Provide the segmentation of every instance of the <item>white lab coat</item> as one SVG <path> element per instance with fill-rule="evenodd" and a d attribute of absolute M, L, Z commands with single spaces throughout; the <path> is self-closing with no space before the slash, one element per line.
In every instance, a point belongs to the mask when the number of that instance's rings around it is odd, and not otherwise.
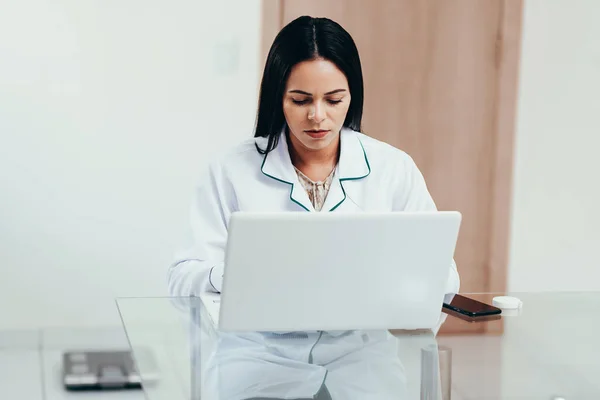
<path fill-rule="evenodd" d="M 286 140 L 283 131 L 278 146 L 266 156 L 259 154 L 254 143 L 266 148 L 266 138 L 249 139 L 226 153 L 210 165 L 207 177 L 201 181 L 195 192 L 191 212 L 191 230 L 187 243 L 168 272 L 169 289 L 171 296 L 183 296 L 198 295 L 205 291 L 220 292 L 223 273 L 223 264 L 229 218 L 234 211 L 283 211 L 298 212 L 315 211 L 305 191 L 299 182 L 289 154 Z M 322 211 L 338 212 L 389 211 L 431 211 L 437 209 L 428 191 L 423 177 L 411 157 L 402 151 L 360 133 L 344 128 L 341 133 L 341 149 L 339 163 Z M 451 263 L 446 293 L 457 293 L 459 288 L 459 277 L 456 266 Z"/>
<path fill-rule="evenodd" d="M 265 333 L 220 334 L 204 379 L 224 400 L 259 397 L 310 398 L 325 384 L 333 398 L 381 399 L 402 398 L 405 386 L 402 367 L 394 350 L 396 343 L 387 332 L 376 333 L 354 331 L 346 333 L 300 333 L 292 337 Z M 299 182 L 291 161 L 283 131 L 278 146 L 266 156 L 257 152 L 255 144 L 262 148 L 266 146 L 266 138 L 250 139 L 229 151 L 210 164 L 207 175 L 195 190 L 191 213 L 191 231 L 188 242 L 168 272 L 169 289 L 172 296 L 197 296 L 206 291 L 220 292 L 223 272 L 223 264 L 229 218 L 234 211 L 283 211 L 298 212 L 315 211 L 307 195 Z M 341 133 L 341 151 L 337 169 L 322 212 L 407 211 L 431 211 L 436 209 L 422 176 L 411 157 L 396 148 L 357 132 L 344 128 Z M 451 262 L 446 292 L 458 293 L 459 279 L 455 264 Z"/>

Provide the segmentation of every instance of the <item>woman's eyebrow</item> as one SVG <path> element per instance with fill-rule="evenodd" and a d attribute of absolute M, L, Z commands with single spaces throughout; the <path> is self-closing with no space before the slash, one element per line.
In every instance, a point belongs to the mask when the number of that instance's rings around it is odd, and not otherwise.
<path fill-rule="evenodd" d="M 290 90 L 289 93 L 295 93 L 304 95 L 308 96 L 312 96 L 312 94 L 301 90 L 296 90 Z M 330 95 L 346 91 L 346 89 L 335 89 L 335 90 L 325 93 L 325 95 Z"/>
<path fill-rule="evenodd" d="M 325 93 L 325 95 L 329 95 L 338 93 L 343 92 L 344 92 L 347 90 L 345 89 L 338 89 Z"/>
<path fill-rule="evenodd" d="M 295 93 L 304 95 L 308 96 L 312 96 L 312 94 L 301 90 L 290 90 L 289 93 Z"/>

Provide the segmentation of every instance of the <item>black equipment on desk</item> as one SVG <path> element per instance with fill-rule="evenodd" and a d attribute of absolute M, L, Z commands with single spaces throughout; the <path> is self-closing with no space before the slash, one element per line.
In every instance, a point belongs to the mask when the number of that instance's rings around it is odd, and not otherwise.
<path fill-rule="evenodd" d="M 141 389 L 142 379 L 136 368 L 132 355 L 130 351 L 68 351 L 63 354 L 63 385 L 68 390 L 107 390 L 130 389 Z M 148 362 L 152 362 L 151 354 L 143 352 L 136 352 L 136 356 L 140 353 L 145 359 L 143 364 L 148 366 Z M 156 374 L 144 374 L 144 381 L 156 379 Z"/>

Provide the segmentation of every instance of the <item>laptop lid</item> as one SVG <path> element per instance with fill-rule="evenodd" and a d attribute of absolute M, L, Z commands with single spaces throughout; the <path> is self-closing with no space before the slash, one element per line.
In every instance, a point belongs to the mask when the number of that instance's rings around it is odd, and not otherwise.
<path fill-rule="evenodd" d="M 374 329 L 427 329 L 435 326 L 439 318 L 462 215 L 457 212 L 400 212 L 347 214 L 341 213 L 255 213 L 239 212 L 233 214 L 229 224 L 225 263 L 225 270 L 218 328 L 225 331 L 288 331 Z"/>

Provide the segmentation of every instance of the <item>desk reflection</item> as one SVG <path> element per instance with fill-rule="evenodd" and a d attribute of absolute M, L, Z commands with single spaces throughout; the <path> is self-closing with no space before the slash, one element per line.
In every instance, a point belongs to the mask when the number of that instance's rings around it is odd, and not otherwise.
<path fill-rule="evenodd" d="M 421 365 L 422 349 L 437 347 L 435 335 L 448 316 L 442 313 L 438 325 L 431 331 L 416 333 L 412 332 L 366 331 L 362 330 L 277 333 L 267 332 L 229 333 L 216 330 L 207 314 L 200 312 L 196 321 L 200 330 L 192 334 L 194 341 L 199 341 L 202 336 L 203 345 L 195 344 L 198 359 L 192 372 L 198 385 L 193 391 L 203 398 L 226 400 L 275 399 L 419 399 L 423 390 Z M 430 380 L 439 377 L 436 363 L 428 380 L 436 388 L 427 390 L 436 392 L 440 382 Z M 407 362 L 411 370 L 408 374 L 406 368 Z"/>
<path fill-rule="evenodd" d="M 424 393 L 427 399 L 442 399 L 442 383 L 449 388 L 450 380 L 444 373 L 450 371 L 451 365 L 442 365 L 445 370 L 441 373 L 436 335 L 447 318 L 447 313 L 441 313 L 437 324 L 432 330 L 404 331 L 371 330 L 292 332 L 287 333 L 261 332 L 234 333 L 218 331 L 199 298 L 172 298 L 175 307 L 191 317 L 190 331 L 191 359 L 191 399 L 241 400 L 262 399 L 379 399 L 420 399 Z"/>
<path fill-rule="evenodd" d="M 206 364 L 204 384 L 213 397 L 223 400 L 244 399 L 395 399 L 406 398 L 406 378 L 403 364 L 398 356 L 398 340 L 387 331 L 348 331 L 344 332 L 298 332 L 281 334 L 273 333 L 246 333 L 242 334 L 218 333 L 217 343 Z"/>

